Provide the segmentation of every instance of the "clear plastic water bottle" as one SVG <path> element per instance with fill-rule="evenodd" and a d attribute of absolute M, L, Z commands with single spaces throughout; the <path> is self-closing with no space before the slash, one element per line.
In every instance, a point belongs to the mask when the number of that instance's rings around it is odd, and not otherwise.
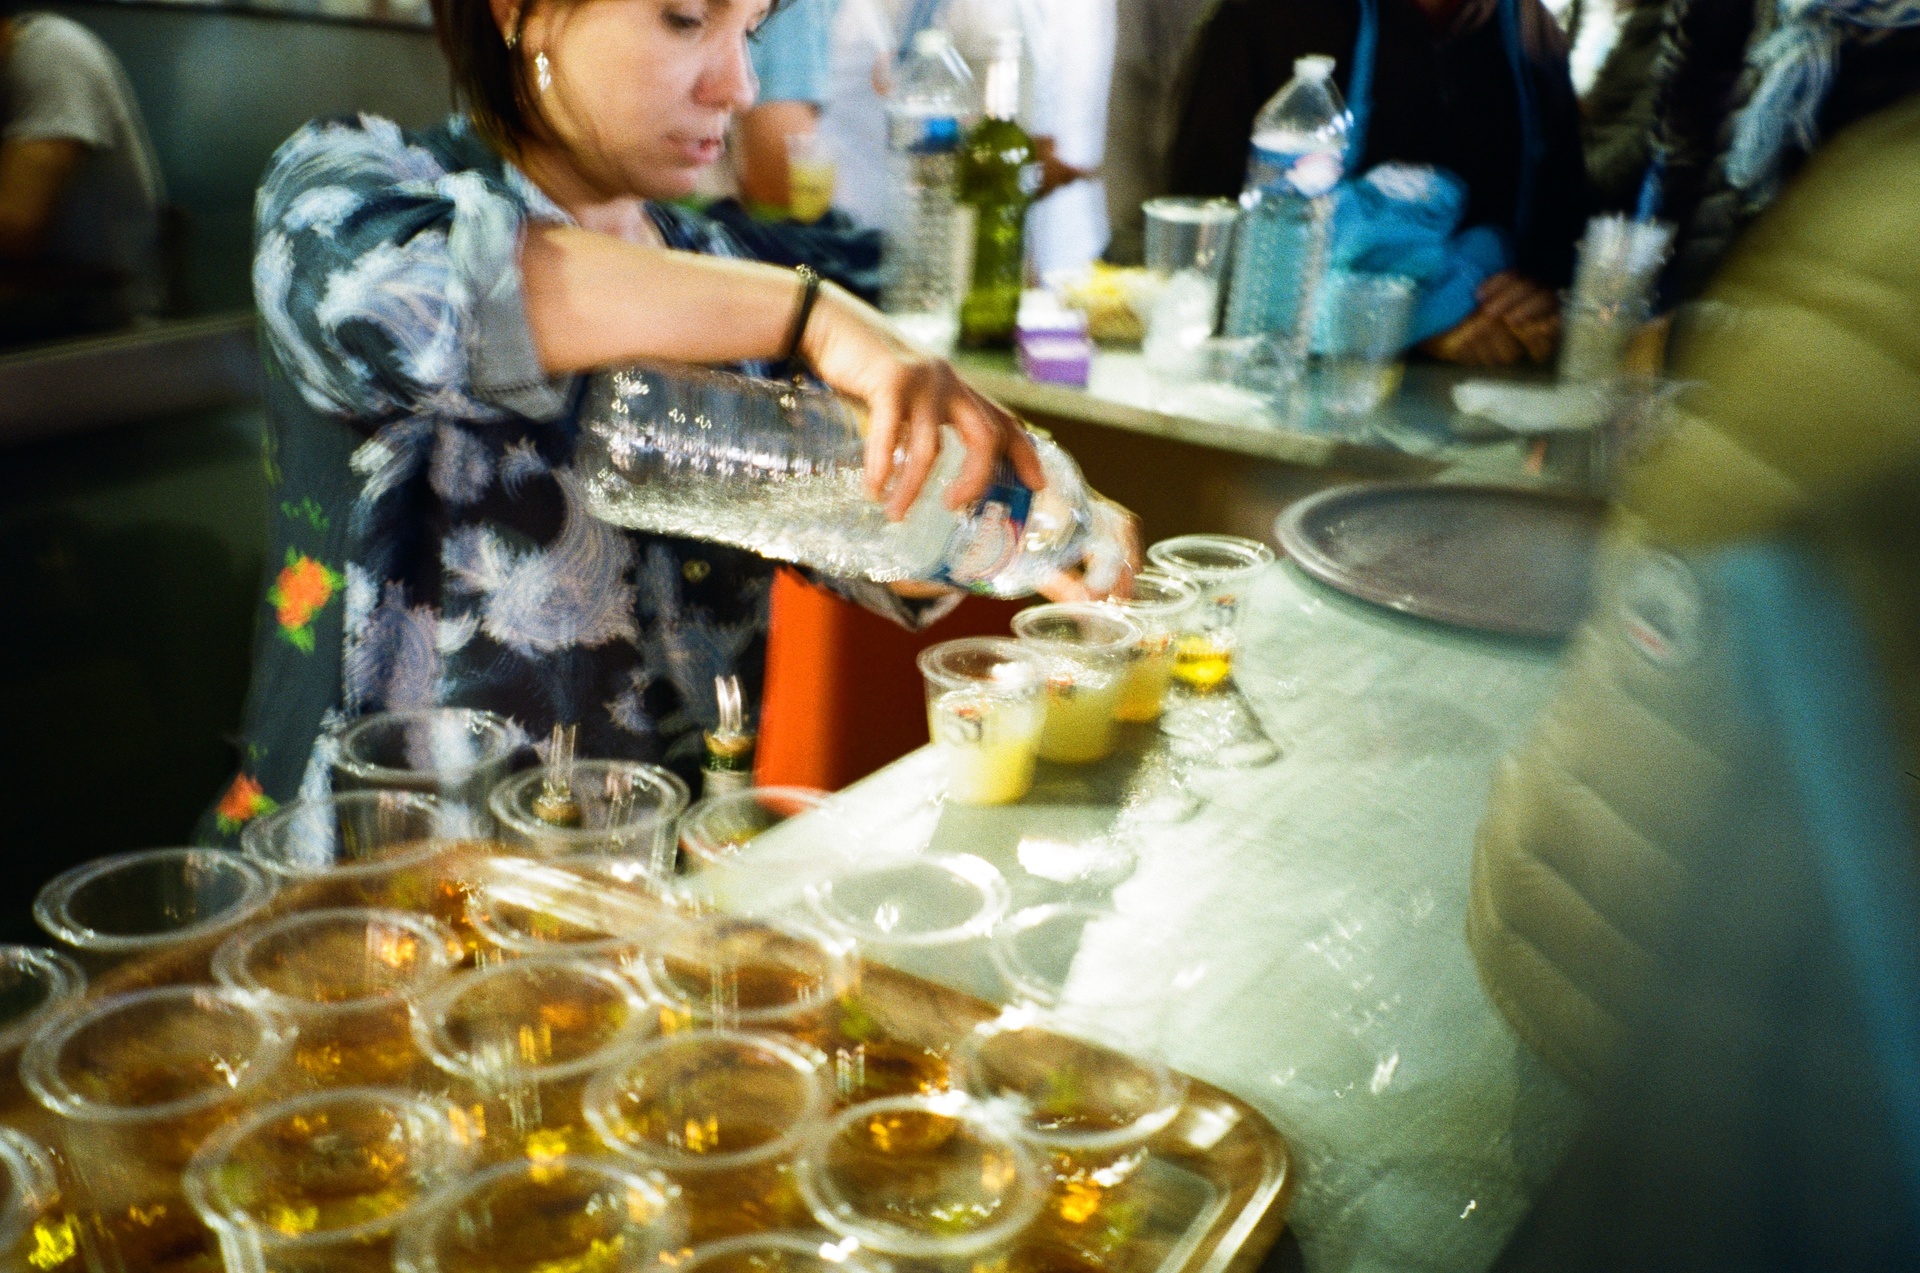
<path fill-rule="evenodd" d="M 1332 209 L 1331 193 L 1342 179 L 1351 118 L 1331 77 L 1335 60 L 1321 55 L 1297 59 L 1294 77 L 1264 106 L 1255 121 L 1228 302 L 1226 334 L 1231 337 L 1267 337 L 1284 375 L 1296 379 L 1306 363 L 1316 292 L 1326 267 L 1328 227 Z"/>
<path fill-rule="evenodd" d="M 604 521 L 657 533 L 722 542 L 842 577 L 863 576 L 880 582 L 927 581 L 1000 597 L 1026 596 L 1058 570 L 1086 561 L 1096 564 L 1122 547 L 1106 542 L 1121 532 L 1101 516 L 1072 457 L 1048 440 L 1034 437 L 1047 480 L 1043 490 L 1030 490 L 1004 462 L 983 499 L 959 514 L 944 507 L 943 494 L 965 459 L 959 434 L 947 429 L 933 471 L 903 521 L 891 523 L 864 490 L 864 415 L 858 406 L 826 390 L 691 367 L 654 365 L 629 368 L 594 377 L 585 405 L 576 468 L 585 475 L 589 508 Z"/>
<path fill-rule="evenodd" d="M 971 236 L 956 209 L 957 162 L 964 132 L 976 109 L 973 75 L 944 30 L 926 29 L 916 34 L 910 54 L 899 70 L 888 106 L 890 165 L 897 201 L 888 236 L 883 306 L 908 338 L 937 353 L 950 351 L 956 338 L 966 252 Z"/>

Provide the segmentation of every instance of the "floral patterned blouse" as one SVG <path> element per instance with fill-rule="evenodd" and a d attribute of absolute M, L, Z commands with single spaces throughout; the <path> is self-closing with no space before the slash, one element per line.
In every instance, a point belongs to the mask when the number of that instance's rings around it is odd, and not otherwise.
<path fill-rule="evenodd" d="M 246 822 L 292 800 L 327 795 L 334 733 L 362 713 L 439 704 L 485 708 L 507 715 L 536 740 L 558 723 L 578 725 L 578 755 L 660 762 L 694 779 L 705 729 L 717 723 L 715 677 L 737 673 L 751 705 L 761 688 L 773 564 L 735 548 L 619 530 L 587 514 L 571 467 L 583 381 L 543 375 L 526 321 L 516 257 L 524 225 L 570 219 L 459 116 L 423 134 L 367 115 L 306 125 L 276 153 L 257 198 L 254 277 L 271 420 L 265 457 L 271 489 L 272 555 L 241 742 L 241 769 L 202 824 L 202 840 L 232 841 Z M 725 231 L 693 215 L 655 204 L 649 211 L 670 248 L 736 256 Z M 833 582 L 842 593 L 912 626 L 935 615 L 871 584 Z"/>

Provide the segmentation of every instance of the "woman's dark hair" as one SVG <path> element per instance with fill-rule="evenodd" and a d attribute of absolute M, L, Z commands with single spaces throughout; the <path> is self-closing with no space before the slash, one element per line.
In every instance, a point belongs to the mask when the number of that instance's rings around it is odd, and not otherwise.
<path fill-rule="evenodd" d="M 457 102 L 464 105 L 484 137 L 510 153 L 535 127 L 541 114 L 529 78 L 528 61 L 521 49 L 508 47 L 506 36 L 494 20 L 490 0 L 431 0 L 435 33 L 448 65 Z M 514 13 L 515 35 L 524 27 L 535 3 L 571 3 L 577 0 L 523 0 Z M 779 11 L 788 0 L 773 0 L 767 16 Z M 0 0 L 2 6 L 13 0 Z"/>

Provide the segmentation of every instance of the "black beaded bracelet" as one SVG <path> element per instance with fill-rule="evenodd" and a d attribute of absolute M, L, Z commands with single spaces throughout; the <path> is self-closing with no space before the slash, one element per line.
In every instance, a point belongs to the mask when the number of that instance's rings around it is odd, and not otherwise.
<path fill-rule="evenodd" d="M 795 272 L 802 281 L 802 290 L 785 344 L 782 361 L 790 364 L 797 358 L 806 329 L 819 294 L 821 279 L 817 272 L 804 264 L 796 267 Z"/>

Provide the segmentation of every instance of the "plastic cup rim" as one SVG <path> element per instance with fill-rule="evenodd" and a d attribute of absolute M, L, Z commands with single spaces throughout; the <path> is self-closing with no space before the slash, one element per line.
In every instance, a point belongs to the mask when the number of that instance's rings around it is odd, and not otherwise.
<path fill-rule="evenodd" d="M 12 1127 L 0 1126 L 0 1169 L 6 1176 L 4 1192 L 0 1194 L 0 1251 L 12 1251 L 19 1240 L 29 1208 L 49 1206 L 59 1192 L 59 1179 L 51 1151 L 27 1134 Z"/>
<path fill-rule="evenodd" d="M 841 1111 L 816 1130 L 803 1151 L 796 1173 L 800 1192 L 816 1222 L 841 1237 L 850 1238 L 882 1254 L 910 1258 L 975 1256 L 1014 1237 L 1038 1216 L 1045 1192 L 1037 1163 L 1029 1149 L 995 1113 L 964 1094 L 951 1091 L 937 1094 L 892 1097 L 857 1103 Z M 881 1220 L 871 1222 L 858 1218 L 852 1202 L 833 1189 L 831 1197 L 822 1189 L 823 1161 L 830 1144 L 857 1120 L 880 1113 L 911 1110 L 922 1111 L 962 1121 L 1004 1147 L 1016 1161 L 1016 1179 L 1025 1183 L 1013 1210 L 993 1223 L 968 1235 L 938 1236 L 925 1234 Z"/>
<path fill-rule="evenodd" d="M 820 789 L 793 785 L 769 785 L 752 787 L 705 797 L 690 804 L 680 816 L 677 829 L 680 845 L 704 866 L 712 866 L 734 857 L 740 846 L 732 844 L 716 846 L 698 832 L 702 820 L 713 815 L 714 810 L 748 803 L 770 797 L 794 802 L 799 808 L 789 817 L 798 817 L 817 812 L 831 801 L 833 793 Z"/>
<path fill-rule="evenodd" d="M 820 1255 L 823 1235 L 793 1230 L 741 1233 L 694 1246 L 678 1268 L 681 1273 L 688 1273 L 714 1260 L 723 1259 L 740 1253 L 771 1250 L 798 1255 L 810 1255 L 824 1264 L 853 1273 L 871 1273 L 871 1266 L 850 1252 L 830 1261 Z"/>
<path fill-rule="evenodd" d="M 640 1172 L 618 1159 L 602 1155 L 564 1154 L 537 1161 L 523 1157 L 499 1163 L 447 1182 L 422 1202 L 414 1216 L 416 1223 L 398 1234 L 395 1243 L 395 1268 L 398 1273 L 459 1273 L 443 1264 L 433 1248 L 448 1218 L 470 1201 L 504 1181 L 522 1178 L 538 1188 L 549 1184 L 553 1178 L 580 1174 L 627 1190 L 640 1189 L 649 1195 L 659 1206 L 662 1217 L 676 1220 L 666 1231 L 672 1238 L 663 1245 L 677 1245 L 684 1239 L 684 1222 L 679 1222 L 672 1209 L 673 1185 L 657 1172 Z"/>
<path fill-rule="evenodd" d="M 1102 602 L 1070 602 L 1035 605 L 1013 615 L 1012 626 L 1018 640 L 1052 656 L 1083 660 L 1117 659 L 1141 641 L 1146 634 L 1140 624 L 1116 607 Z M 1109 627 L 1109 634 L 1103 638 L 1085 641 L 1065 639 L 1028 631 L 1043 619 L 1069 618 Z"/>
<path fill-rule="evenodd" d="M 808 904 L 822 923 L 852 939 L 857 945 L 891 949 L 937 947 L 989 936 L 1004 916 L 1011 899 L 1011 890 L 1003 874 L 991 864 L 974 854 L 925 854 L 875 864 L 807 886 Z M 893 934 L 875 932 L 828 908 L 834 884 L 864 875 L 930 866 L 942 871 L 975 889 L 982 898 L 980 909 L 963 923 L 921 933 Z"/>
<path fill-rule="evenodd" d="M 95 859 L 60 874 L 41 889 L 32 905 L 35 921 L 46 933 L 72 948 L 92 954 L 112 955 L 136 953 L 175 943 L 191 941 L 237 926 L 266 907 L 276 889 L 266 867 L 233 850 L 192 846 L 138 850 Z M 221 869 L 236 872 L 243 881 L 243 895 L 227 910 L 184 927 L 163 932 L 137 935 L 106 933 L 76 921 L 70 911 L 75 896 L 102 877 L 133 866 L 177 859 L 217 862 Z"/>
<path fill-rule="evenodd" d="M 1171 586 L 1176 589 L 1178 595 L 1163 600 L 1151 601 L 1136 597 L 1109 598 L 1105 603 L 1130 616 L 1138 615 L 1154 619 L 1170 618 L 1198 603 L 1201 591 L 1192 580 L 1165 571 L 1143 570 L 1134 576 L 1135 585 L 1148 580 L 1153 587 Z"/>
<path fill-rule="evenodd" d="M 1146 200 L 1141 206 L 1144 215 L 1179 225 L 1210 226 L 1228 224 L 1237 219 L 1241 209 L 1236 201 L 1224 197 L 1184 196 L 1167 195 Z"/>
<path fill-rule="evenodd" d="M 1058 992 L 1048 986 L 1013 950 L 1013 938 L 1063 915 L 1079 915 L 1089 922 L 1115 913 L 1111 909 L 1080 902 L 1056 902 L 1033 905 L 1007 915 L 994 927 L 988 952 L 996 970 L 1012 988 L 1032 1002 L 1046 1008 L 1053 1008 L 1059 1001 Z"/>
<path fill-rule="evenodd" d="M 647 999 L 631 979 L 579 956 L 558 954 L 525 956 L 488 967 L 468 970 L 447 979 L 414 1004 L 410 1024 L 417 1046 L 438 1069 L 484 1088 L 491 1077 L 473 1064 L 472 1059 L 445 1037 L 445 1011 L 475 986 L 520 973 L 544 969 L 578 973 L 615 991 L 628 1008 L 628 1019 L 609 1039 L 586 1054 L 567 1061 L 528 1067 L 520 1073 L 525 1080 L 537 1083 L 560 1081 L 593 1073 L 630 1049 L 645 1035 L 650 1023 Z"/>
<path fill-rule="evenodd" d="M 645 815 L 618 827 L 580 828 L 561 827 L 528 817 L 521 813 L 516 799 L 524 790 L 544 782 L 544 770 L 534 768 L 509 776 L 494 786 L 488 797 L 489 811 L 504 828 L 540 843 L 569 846 L 550 856 L 566 856 L 574 847 L 597 846 L 617 834 L 642 836 L 672 827 L 689 807 L 691 792 L 684 780 L 661 766 L 636 761 L 589 759 L 574 762 L 574 774 L 629 772 L 639 785 L 640 781 L 666 796 L 663 804 L 640 812 Z"/>
<path fill-rule="evenodd" d="M 740 1010 L 733 1014 L 735 1022 L 743 1028 L 764 1024 L 776 1024 L 817 1010 L 848 992 L 854 983 L 853 967 L 843 943 L 835 940 L 835 934 L 787 919 L 750 920 L 733 915 L 717 914 L 701 917 L 694 926 L 706 930 L 734 927 L 756 930 L 767 930 L 821 950 L 825 955 L 829 983 L 824 994 L 781 1006 Z M 668 988 L 672 982 L 658 966 L 664 962 L 664 956 L 652 952 L 642 966 L 648 990 L 662 1006 L 686 1013 L 698 1022 L 709 1022 L 712 1014 L 703 1004 L 680 996 Z"/>
<path fill-rule="evenodd" d="M 195 1152 L 182 1176 L 182 1192 L 201 1219 L 216 1230 L 243 1234 L 272 1251 L 296 1251 L 355 1242 L 394 1231 L 423 1208 L 445 1181 L 424 1188 L 406 1206 L 389 1215 L 340 1228 L 287 1235 L 256 1223 L 250 1216 L 222 1208 L 211 1178 L 223 1159 L 248 1137 L 282 1119 L 320 1108 L 355 1104 L 401 1108 L 431 1124 L 440 1134 L 441 1165 L 456 1179 L 473 1157 L 472 1150 L 457 1138 L 446 1104 L 421 1094 L 397 1088 L 355 1086 L 302 1094 L 262 1106 L 220 1128 Z"/>
<path fill-rule="evenodd" d="M 1017 1009 L 977 1026 L 964 1042 L 957 1067 L 972 1099 L 985 1106 L 1007 1108 L 1016 1136 L 1047 1149 L 1094 1152 L 1122 1148 L 1145 1141 L 1171 1124 L 1181 1111 L 1190 1083 L 1162 1059 L 1143 1056 L 1094 1024 L 1056 1015 L 1052 1010 L 1022 1011 Z M 970 1086 L 979 1080 L 977 1058 L 981 1049 L 994 1037 L 1025 1029 L 1035 1029 L 1094 1044 L 1153 1071 L 1156 1090 L 1164 1098 L 1149 1111 L 1122 1127 L 1093 1132 L 1051 1131 L 1030 1126 L 1018 1101 L 983 1095 Z"/>
<path fill-rule="evenodd" d="M 925 679 L 942 691 L 961 690 L 980 690 L 1011 699 L 1038 695 L 1044 684 L 1044 676 L 1032 651 L 1013 638 L 988 636 L 960 638 L 930 646 L 920 652 L 915 660 Z M 1018 682 L 958 675 L 945 666 L 946 659 L 962 651 L 978 651 L 1000 656 L 1002 663 L 1026 668 L 1029 676 Z"/>
<path fill-rule="evenodd" d="M 296 801 L 250 825 L 241 836 L 241 851 L 256 860 L 268 871 L 295 880 L 341 880 L 374 878 L 424 865 L 464 838 L 436 831 L 420 840 L 419 847 L 408 852 L 364 861 L 339 862 L 313 869 L 290 863 L 262 847 L 267 843 L 267 829 L 287 825 L 306 810 L 350 804 L 393 803 L 435 815 L 448 808 L 432 794 L 394 789 L 373 789 L 333 794 L 318 801 Z"/>
<path fill-rule="evenodd" d="M 48 990 L 41 1003 L 4 1028 L 0 1028 L 0 1054 L 8 1053 L 26 1043 L 41 1025 L 57 1013 L 71 1007 L 84 995 L 87 985 L 86 973 L 77 962 L 64 953 L 43 947 L 20 945 L 0 945 L 0 963 L 31 967 Z"/>
<path fill-rule="evenodd" d="M 213 978 L 220 985 L 257 999 L 269 1012 L 298 1017 L 322 1017 L 347 1014 L 407 1000 L 411 995 L 438 983 L 454 970 L 453 947 L 458 939 L 450 928 L 429 916 L 386 908 L 366 907 L 335 907 L 296 912 L 262 927 L 233 935 L 216 949 L 209 964 Z M 246 958 L 266 940 L 323 923 L 338 921 L 378 922 L 408 930 L 434 951 L 430 971 L 419 974 L 419 982 L 339 1001 L 310 1000 L 273 989 L 261 983 L 248 969 Z"/>
<path fill-rule="evenodd" d="M 1200 587 L 1242 577 L 1265 567 L 1277 559 L 1272 549 L 1260 541 L 1238 536 L 1199 534 L 1174 537 L 1154 543 L 1147 550 L 1148 559 L 1166 573 L 1186 579 Z M 1192 549 L 1207 549 L 1239 555 L 1243 560 L 1237 565 L 1202 565 L 1182 560 L 1179 553 Z"/>
<path fill-rule="evenodd" d="M 520 744 L 512 721 L 501 714 L 482 709 L 443 706 L 385 711 L 363 716 L 341 731 L 334 763 L 336 768 L 358 780 L 377 785 L 420 780 L 426 776 L 450 783 L 469 776 L 491 763 L 508 758 Z M 378 726 L 404 720 L 424 720 L 437 716 L 457 716 L 485 728 L 485 732 L 499 743 L 497 751 L 491 748 L 469 766 L 443 771 L 393 767 L 362 760 L 352 754 L 352 744 Z"/>
<path fill-rule="evenodd" d="M 604 1146 L 613 1154 L 668 1173 L 708 1174 L 751 1166 L 797 1152 L 830 1102 L 818 1059 L 808 1057 L 797 1048 L 768 1034 L 728 1029 L 699 1029 L 656 1038 L 603 1070 L 590 1081 L 582 1099 L 584 1118 Z M 806 1087 L 806 1103 L 797 1118 L 777 1136 L 751 1148 L 723 1154 L 697 1154 L 618 1139 L 610 1111 L 628 1076 L 637 1068 L 659 1056 L 718 1044 L 761 1052 L 799 1074 Z"/>
<path fill-rule="evenodd" d="M 49 1111 L 83 1122 L 122 1125 L 160 1122 L 215 1108 L 229 1101 L 241 1100 L 280 1066 L 291 1050 L 297 1031 L 292 1023 L 260 1006 L 253 998 L 230 988 L 205 985 L 170 985 L 125 992 L 82 1005 L 56 1019 L 29 1041 L 20 1066 L 23 1083 L 38 1102 Z M 157 1000 L 215 1001 L 250 1018 L 259 1028 L 260 1049 L 246 1068 L 243 1080 L 225 1088 L 211 1088 L 159 1104 L 126 1106 L 101 1104 L 75 1091 L 59 1072 L 60 1054 L 77 1033 L 116 1012 Z"/>
<path fill-rule="evenodd" d="M 483 890 L 470 893 L 463 907 L 466 920 L 482 938 L 519 958 L 554 956 L 596 959 L 643 947 L 646 940 L 643 936 L 624 937 L 609 933 L 589 940 L 552 942 L 528 938 L 501 927 L 490 914 L 489 906 L 506 901 Z"/>

